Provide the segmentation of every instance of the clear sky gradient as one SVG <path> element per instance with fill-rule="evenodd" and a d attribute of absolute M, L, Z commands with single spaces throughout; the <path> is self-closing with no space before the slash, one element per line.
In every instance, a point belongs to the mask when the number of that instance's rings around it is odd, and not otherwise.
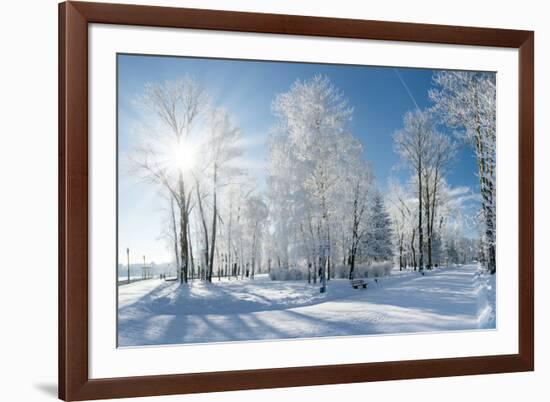
<path fill-rule="evenodd" d="M 138 177 L 129 174 L 125 168 L 128 153 L 136 144 L 135 125 L 140 119 L 139 111 L 132 102 L 143 92 L 145 84 L 176 79 L 188 74 L 197 79 L 208 91 L 215 105 L 224 107 L 233 114 L 243 136 L 250 145 L 245 150 L 245 156 L 255 168 L 253 173 L 261 186 L 265 186 L 266 142 L 268 133 L 276 121 L 271 112 L 271 103 L 277 94 L 288 91 L 295 79 L 308 79 L 317 74 L 325 74 L 342 91 L 354 110 L 351 129 L 355 137 L 362 141 L 364 148 L 364 158 L 372 162 L 378 185 L 383 190 L 391 176 L 405 181 L 411 173 L 397 167 L 400 161 L 393 148 L 393 133 L 402 127 L 404 113 L 416 108 L 414 100 L 420 109 L 430 106 L 428 95 L 434 70 L 341 65 L 210 59 L 196 58 L 130 55 L 118 55 L 118 94 L 119 210 L 119 261 L 125 263 L 127 246 L 131 251 L 131 262 L 139 262 L 145 254 L 148 261 L 165 262 L 170 260 L 170 252 L 161 237 L 165 203 L 158 195 L 153 185 L 141 182 Z M 462 145 L 447 181 L 453 187 L 468 187 L 474 194 L 479 192 L 474 155 L 468 147 Z M 473 201 L 468 204 L 468 209 L 476 209 Z"/>

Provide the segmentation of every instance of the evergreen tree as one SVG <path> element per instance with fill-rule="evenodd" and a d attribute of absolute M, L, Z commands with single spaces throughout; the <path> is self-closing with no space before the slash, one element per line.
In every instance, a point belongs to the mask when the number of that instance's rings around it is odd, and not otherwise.
<path fill-rule="evenodd" d="M 365 237 L 364 246 L 366 256 L 368 260 L 381 261 L 387 261 L 393 259 L 392 228 L 390 216 L 385 207 L 383 198 L 380 192 L 376 192 L 373 196 L 371 209 L 369 219 L 369 228 Z"/>

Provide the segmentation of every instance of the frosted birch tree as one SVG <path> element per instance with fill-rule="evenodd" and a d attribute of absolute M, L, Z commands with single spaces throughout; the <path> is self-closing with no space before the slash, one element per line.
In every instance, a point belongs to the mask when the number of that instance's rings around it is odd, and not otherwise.
<path fill-rule="evenodd" d="M 443 122 L 450 127 L 458 129 L 457 136 L 467 142 L 475 151 L 477 162 L 484 223 L 484 249 L 487 268 L 493 275 L 496 271 L 495 251 L 496 233 L 496 172 L 495 168 L 496 160 L 496 89 L 495 74 L 489 73 L 478 73 L 459 71 L 436 72 L 433 77 L 434 87 L 429 93 L 430 97 L 434 103 L 434 110 L 441 117 Z"/>
<path fill-rule="evenodd" d="M 411 212 L 410 201 L 406 192 L 401 184 L 392 180 L 389 184 L 388 198 L 388 209 L 393 226 L 394 242 L 393 242 L 397 249 L 398 261 L 400 271 L 407 267 L 409 258 L 407 258 L 408 240 L 411 234 L 411 227 L 415 225 L 411 223 Z"/>
<path fill-rule="evenodd" d="M 194 145 L 198 135 L 194 130 L 208 108 L 209 98 L 202 86 L 189 75 L 181 79 L 159 83 L 151 83 L 146 86 L 142 95 L 136 100 L 136 104 L 148 114 L 143 124 L 144 135 L 140 144 L 134 151 L 132 157 L 134 166 L 145 178 L 164 187 L 170 194 L 177 206 L 179 219 L 180 265 L 178 272 L 180 283 L 187 282 L 189 261 L 189 221 L 191 210 L 191 198 L 193 187 L 191 172 L 195 155 Z"/>
<path fill-rule="evenodd" d="M 429 151 L 431 147 L 431 141 L 435 128 L 429 112 L 417 110 L 405 114 L 403 128 L 397 131 L 394 135 L 394 144 L 396 150 L 406 162 L 409 168 L 415 176 L 416 182 L 418 201 L 418 250 L 419 256 L 418 265 L 421 272 L 424 268 L 424 244 L 423 209 L 423 175 L 425 167 L 429 160 L 430 156 Z"/>
<path fill-rule="evenodd" d="M 360 159 L 360 154 L 350 154 L 351 161 L 348 164 L 346 174 L 342 176 L 340 183 L 342 187 L 343 202 L 341 204 L 345 208 L 342 212 L 342 219 L 344 226 L 342 230 L 342 234 L 344 238 L 342 242 L 342 253 L 348 257 L 344 259 L 349 266 L 349 279 L 353 278 L 355 268 L 361 244 L 364 240 L 368 230 L 369 204 L 373 190 L 374 174 L 373 176 L 371 164 Z"/>
<path fill-rule="evenodd" d="M 216 241 L 218 233 L 218 223 L 220 218 L 219 207 L 219 196 L 220 189 L 229 180 L 240 173 L 240 169 L 233 162 L 243 154 L 240 144 L 240 129 L 233 124 L 231 115 L 223 108 L 214 108 L 209 111 L 204 130 L 205 130 L 204 138 L 197 152 L 201 155 L 201 161 L 197 162 L 197 167 L 194 171 L 196 194 L 204 236 L 204 250 L 206 269 L 206 279 L 211 283 L 214 270 L 214 263 L 216 248 Z M 205 198 L 210 206 L 210 217 L 206 216 L 207 212 L 204 203 Z M 207 193 L 201 192 L 201 181 L 208 187 Z"/>
<path fill-rule="evenodd" d="M 290 221 L 294 222 L 292 230 L 296 237 L 307 232 L 304 226 L 308 227 L 317 244 L 312 246 L 313 260 L 319 259 L 319 271 L 323 279 L 330 279 L 332 239 L 330 222 L 333 217 L 335 201 L 338 197 L 336 192 L 342 164 L 346 162 L 346 150 L 350 137 L 348 127 L 352 115 L 352 111 L 342 93 L 332 85 L 327 77 L 318 75 L 307 81 L 297 80 L 288 91 L 277 96 L 271 106 L 278 123 L 271 136 L 270 148 L 270 177 L 272 210 L 276 210 L 279 214 L 274 217 L 278 221 L 275 227 L 282 236 Z M 300 223 L 290 218 L 296 210 L 305 219 Z M 279 198 L 281 188 L 285 188 L 285 201 Z M 289 245 L 283 245 L 284 252 L 288 257 Z M 288 237 L 288 232 L 283 235 Z"/>
<path fill-rule="evenodd" d="M 427 269 L 433 268 L 433 240 L 436 235 L 434 229 L 437 214 L 440 203 L 440 195 L 447 170 L 456 155 L 456 147 L 454 143 L 447 135 L 439 133 L 435 130 L 430 130 L 429 146 L 427 150 L 427 156 L 425 161 L 422 175 L 424 188 L 423 193 L 425 209 L 426 231 L 427 238 L 426 242 L 428 258 Z"/>
<path fill-rule="evenodd" d="M 261 254 L 262 249 L 261 245 L 268 218 L 268 208 L 261 196 L 252 195 L 246 200 L 245 209 L 245 216 L 244 221 L 248 252 L 248 261 L 250 272 L 250 277 L 253 279 L 255 275 L 257 266 L 262 263 L 261 262 L 262 255 Z"/>

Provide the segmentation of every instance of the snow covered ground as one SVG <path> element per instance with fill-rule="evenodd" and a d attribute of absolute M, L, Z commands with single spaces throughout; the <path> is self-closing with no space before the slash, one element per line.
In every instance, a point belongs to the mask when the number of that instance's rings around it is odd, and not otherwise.
<path fill-rule="evenodd" d="M 128 346 L 256 340 L 351 335 L 387 334 L 450 330 L 466 330 L 495 327 L 495 277 L 479 273 L 476 264 L 431 270 L 423 276 L 416 272 L 404 272 L 394 271 L 394 275 L 379 280 L 378 284 L 368 278 L 368 289 L 353 289 L 347 279 L 335 279 L 328 282 L 328 293 L 319 294 L 319 285 L 309 285 L 302 281 L 271 281 L 265 276 L 258 276 L 254 279 L 214 281 L 210 283 L 197 281 L 185 286 L 156 279 L 119 286 L 119 346 Z"/>

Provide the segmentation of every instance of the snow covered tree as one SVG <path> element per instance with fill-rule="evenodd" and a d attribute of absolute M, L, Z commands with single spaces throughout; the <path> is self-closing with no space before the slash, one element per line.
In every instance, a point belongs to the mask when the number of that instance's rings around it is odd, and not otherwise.
<path fill-rule="evenodd" d="M 412 198 L 406 191 L 403 185 L 395 181 L 390 181 L 388 195 L 388 210 L 393 226 L 394 239 L 393 243 L 396 247 L 396 253 L 400 270 L 402 270 L 409 265 L 413 265 L 413 260 L 409 255 L 411 251 L 408 246 L 411 242 L 410 238 L 412 237 L 415 228 Z M 414 237 L 412 240 L 414 244 Z"/>
<path fill-rule="evenodd" d="M 430 97 L 434 103 L 434 110 L 442 119 L 443 123 L 450 127 L 459 129 L 456 135 L 472 146 L 475 152 L 477 161 L 480 191 L 482 198 L 482 208 L 485 226 L 484 235 L 484 246 L 487 268 L 493 275 L 496 271 L 495 239 L 496 235 L 496 141 L 496 82 L 494 73 L 455 71 L 442 71 L 434 74 L 433 79 L 435 87 L 429 93 Z"/>
<path fill-rule="evenodd" d="M 194 172 L 197 199 L 204 236 L 204 250 L 207 267 L 207 280 L 211 282 L 214 269 L 214 262 L 216 247 L 216 239 L 218 234 L 217 225 L 220 218 L 219 210 L 219 189 L 226 181 L 239 174 L 240 170 L 231 163 L 242 155 L 242 150 L 239 143 L 240 139 L 240 130 L 234 124 L 230 115 L 225 109 L 219 108 L 210 109 L 205 126 L 205 137 L 198 148 L 198 152 L 201 156 L 201 161 L 197 163 L 197 167 Z M 210 189 L 208 199 L 211 206 L 211 217 L 207 219 L 203 200 L 206 196 L 200 191 L 202 180 Z M 210 226 L 207 221 L 211 222 Z"/>
<path fill-rule="evenodd" d="M 267 206 L 264 201 L 260 196 L 252 195 L 246 199 L 244 217 L 246 231 L 248 254 L 248 258 L 250 270 L 250 277 L 253 279 L 255 275 L 257 265 L 261 264 L 261 244 L 268 217 L 268 211 Z"/>
<path fill-rule="evenodd" d="M 189 220 L 191 211 L 190 198 L 192 191 L 191 169 L 194 161 L 194 142 L 198 134 L 193 130 L 208 108 L 209 98 L 202 86 L 189 75 L 181 79 L 159 83 L 151 83 L 146 86 L 142 95 L 136 100 L 136 104 L 149 113 L 143 124 L 144 135 L 140 144 L 133 152 L 132 159 L 134 167 L 147 179 L 165 188 L 173 198 L 178 208 L 179 216 L 180 265 L 179 274 L 180 282 L 187 282 L 189 259 L 189 245 L 188 240 Z"/>
<path fill-rule="evenodd" d="M 171 194 L 166 191 L 160 191 L 159 194 L 162 199 L 166 204 L 165 208 L 163 208 L 163 214 L 162 227 L 160 237 L 166 241 L 166 245 L 173 259 L 173 265 L 170 264 L 176 273 L 180 266 L 178 232 L 178 227 L 177 222 L 178 220 L 175 202 Z"/>
<path fill-rule="evenodd" d="M 436 224 L 434 228 L 434 240 L 433 253 L 434 263 L 438 265 L 444 265 L 450 263 L 458 263 L 462 264 L 474 262 L 477 258 L 476 253 L 476 241 L 466 237 L 471 234 L 474 228 L 471 224 L 474 218 L 467 213 L 467 207 L 465 210 L 465 200 L 469 199 L 473 202 L 477 202 L 477 197 L 471 193 L 470 189 L 463 187 L 452 187 L 443 180 L 440 187 L 440 199 L 439 197 L 436 219 Z"/>
<path fill-rule="evenodd" d="M 218 213 L 220 220 L 219 235 L 219 245 L 216 247 L 220 256 L 218 259 L 218 264 L 222 264 L 228 276 L 236 278 L 243 277 L 246 270 L 246 265 L 251 263 L 252 254 L 251 250 L 251 236 L 248 221 L 249 210 L 248 206 L 250 197 L 254 197 L 254 192 L 257 186 L 254 180 L 246 175 L 239 175 L 237 180 L 225 183 L 223 196 L 225 201 L 219 208 Z M 258 243 L 256 248 L 261 249 L 260 244 Z M 259 224 L 258 230 L 264 226 Z"/>
<path fill-rule="evenodd" d="M 173 197 L 169 194 L 169 206 L 170 204 L 169 217 L 170 219 L 168 227 L 170 228 L 168 236 L 174 251 L 174 258 L 176 269 L 181 266 L 180 263 L 180 257 L 178 244 L 178 233 L 177 235 L 178 229 L 176 215 L 175 202 Z"/>
<path fill-rule="evenodd" d="M 448 136 L 434 130 L 430 131 L 429 147 L 427 151 L 427 157 L 424 166 L 422 175 L 424 188 L 423 193 L 426 216 L 426 229 L 427 239 L 426 243 L 428 258 L 427 269 L 433 268 L 433 240 L 437 235 L 434 231 L 434 226 L 440 202 L 440 193 L 444 184 L 444 176 L 448 167 L 454 158 L 456 153 L 456 148 L 454 143 Z"/>
<path fill-rule="evenodd" d="M 309 249 L 308 264 L 318 264 L 322 277 L 329 280 L 334 240 L 331 224 L 334 220 L 339 197 L 337 185 L 342 178 L 343 167 L 348 161 L 349 149 L 357 144 L 347 130 L 352 115 L 352 111 L 342 93 L 332 85 L 326 76 L 317 75 L 306 81 L 297 80 L 288 91 L 277 96 L 271 106 L 278 122 L 270 137 L 270 201 L 275 230 L 275 237 L 280 246 L 280 254 L 288 265 L 291 256 L 296 262 L 303 250 Z M 298 247 L 299 241 L 311 237 L 310 247 Z"/>
<path fill-rule="evenodd" d="M 299 200 L 303 200 L 302 178 L 298 176 L 303 172 L 298 167 L 298 162 L 292 151 L 285 131 L 273 130 L 269 137 L 268 180 L 269 213 L 271 218 L 273 227 L 271 255 L 276 268 L 289 267 L 292 243 L 289 238 L 296 211 L 295 206 Z M 303 213 L 309 213 L 304 208 Z"/>
<path fill-rule="evenodd" d="M 253 191 L 254 188 L 248 177 L 243 175 L 237 180 L 233 182 L 227 182 L 224 187 L 224 198 L 225 202 L 221 204 L 218 213 L 220 217 L 220 231 L 221 235 L 219 247 L 221 251 L 223 260 L 224 272 L 226 276 L 238 278 L 243 257 L 241 250 L 243 230 L 242 225 L 242 212 L 247 199 Z"/>
<path fill-rule="evenodd" d="M 132 153 L 133 166 L 142 176 L 164 188 L 174 209 L 171 214 L 171 237 L 174 241 L 175 253 L 180 268 L 179 276 L 181 282 L 186 282 L 190 273 L 194 278 L 196 262 L 200 278 L 211 282 L 216 263 L 224 266 L 225 270 L 235 253 L 230 250 L 232 246 L 231 236 L 233 228 L 235 211 L 230 211 L 229 222 L 229 241 L 222 238 L 223 250 L 218 246 L 218 239 L 225 234 L 220 226 L 223 212 L 219 202 L 226 188 L 237 177 L 244 173 L 238 162 L 242 154 L 242 145 L 239 127 L 234 124 L 231 114 L 222 108 L 212 107 L 210 97 L 198 82 L 189 75 L 177 80 L 148 84 L 135 103 L 144 111 L 141 128 L 142 134 L 141 142 Z M 235 205 L 238 210 L 242 205 Z"/>
<path fill-rule="evenodd" d="M 456 146 L 449 136 L 438 132 L 431 112 L 418 110 L 414 112 L 408 112 L 405 116 L 403 129 L 395 133 L 394 140 L 397 152 L 406 160 L 414 175 L 412 181 L 417 188 L 418 210 L 418 245 L 420 270 L 424 269 L 424 257 L 427 253 L 427 262 L 426 267 L 430 270 L 433 266 L 433 246 L 434 240 L 437 236 L 435 229 L 441 197 L 441 193 L 445 175 L 456 154 Z"/>
<path fill-rule="evenodd" d="M 342 244 L 342 248 L 343 252 L 348 251 L 347 261 L 349 266 L 349 279 L 353 278 L 355 266 L 361 244 L 363 241 L 368 229 L 368 220 L 370 217 L 368 213 L 369 201 L 370 201 L 374 178 L 371 165 L 357 157 L 354 163 L 349 164 L 350 170 L 346 176 L 342 177 L 341 184 L 344 188 L 342 191 L 345 203 L 341 203 L 346 207 L 342 218 L 348 228 L 344 227 L 343 233 L 348 240 Z"/>
<path fill-rule="evenodd" d="M 383 196 L 378 190 L 373 195 L 371 208 L 368 215 L 368 227 L 363 244 L 365 257 L 370 261 L 391 261 L 393 258 L 393 234 L 391 218 L 385 207 Z"/>
<path fill-rule="evenodd" d="M 417 110 L 413 112 L 407 112 L 404 117 L 404 124 L 403 129 L 397 131 L 394 135 L 394 142 L 396 150 L 405 160 L 408 164 L 416 179 L 418 199 L 418 237 L 419 269 L 422 271 L 424 267 L 424 229 L 422 221 L 423 217 L 423 176 L 424 170 L 430 158 L 431 141 L 435 128 L 434 124 L 429 112 Z"/>

